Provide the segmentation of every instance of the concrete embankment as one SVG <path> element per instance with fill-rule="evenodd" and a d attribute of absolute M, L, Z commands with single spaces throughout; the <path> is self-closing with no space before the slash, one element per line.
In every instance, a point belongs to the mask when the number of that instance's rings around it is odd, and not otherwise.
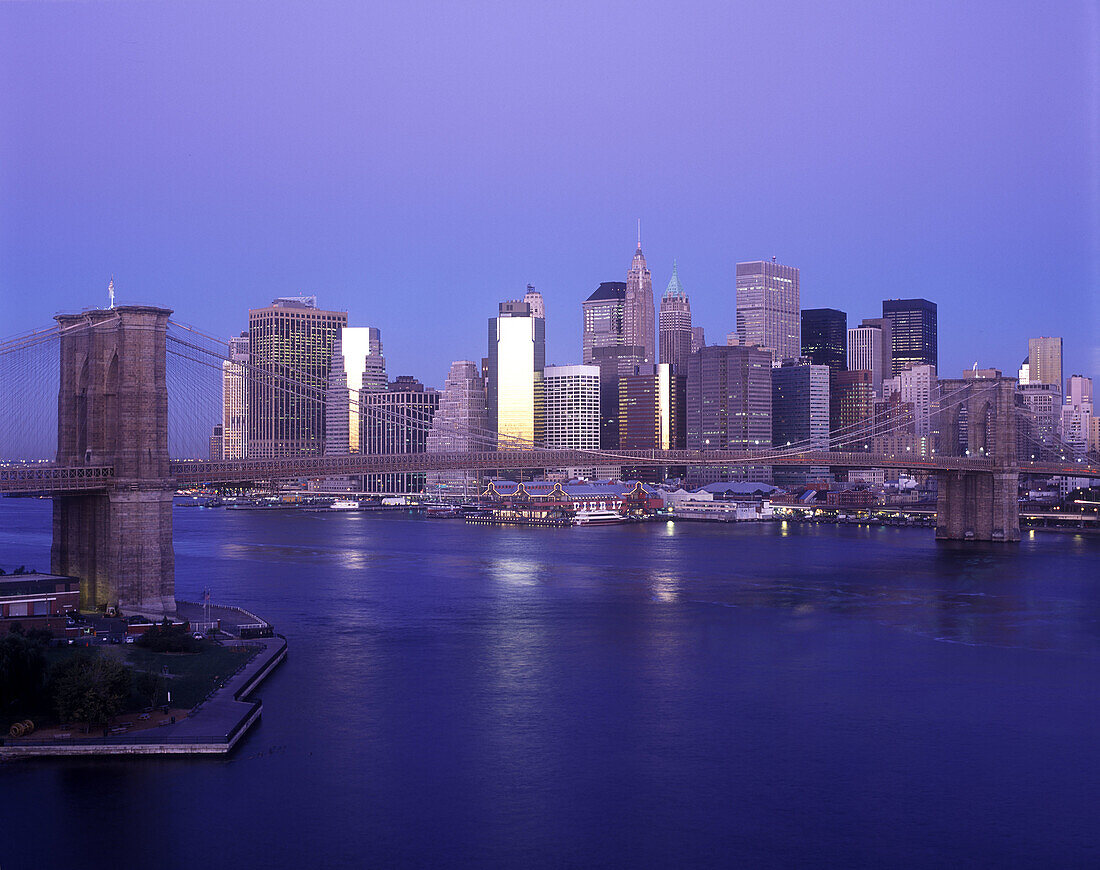
<path fill-rule="evenodd" d="M 236 642 L 259 648 L 257 654 L 222 686 L 189 712 L 188 716 L 172 724 L 133 733 L 106 737 L 36 738 L 33 734 L 25 738 L 0 738 L 0 759 L 59 756 L 225 754 L 231 751 L 262 714 L 262 701 L 247 698 L 286 657 L 287 647 L 285 637 L 272 637 Z"/>

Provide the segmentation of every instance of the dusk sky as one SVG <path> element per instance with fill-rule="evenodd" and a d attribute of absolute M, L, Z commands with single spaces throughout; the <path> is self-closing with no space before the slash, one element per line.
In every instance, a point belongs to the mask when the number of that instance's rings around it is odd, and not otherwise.
<path fill-rule="evenodd" d="M 1065 372 L 1100 376 L 1097 297 L 1100 278 L 1100 13 L 1094 0 L 1054 2 L 794 3 L 219 3 L 0 3 L 0 338 L 50 323 L 55 312 L 107 304 L 106 282 L 113 274 L 120 301 L 171 306 L 179 319 L 223 336 L 245 328 L 248 310 L 281 295 L 316 294 L 323 307 L 348 310 L 351 324 L 381 327 L 391 376 L 408 373 L 441 387 L 450 360 L 485 355 L 486 317 L 533 282 L 548 302 L 548 363 L 580 362 L 580 303 L 601 281 L 626 280 L 638 219 L 658 301 L 676 259 L 696 320 L 714 344 L 734 328 L 734 263 L 771 256 L 801 269 L 802 307 L 838 307 L 853 321 L 879 315 L 882 298 L 922 296 L 939 303 L 940 374 L 953 377 L 976 362 L 1015 374 L 1031 335 L 1065 338 Z"/>

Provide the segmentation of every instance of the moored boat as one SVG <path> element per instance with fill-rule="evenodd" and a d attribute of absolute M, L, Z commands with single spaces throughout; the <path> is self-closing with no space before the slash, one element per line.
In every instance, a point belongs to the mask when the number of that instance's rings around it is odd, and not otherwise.
<path fill-rule="evenodd" d="M 576 513 L 574 520 L 574 525 L 599 525 L 618 524 L 626 521 L 624 517 L 616 511 L 605 509 L 596 509 L 594 510 L 583 510 Z"/>

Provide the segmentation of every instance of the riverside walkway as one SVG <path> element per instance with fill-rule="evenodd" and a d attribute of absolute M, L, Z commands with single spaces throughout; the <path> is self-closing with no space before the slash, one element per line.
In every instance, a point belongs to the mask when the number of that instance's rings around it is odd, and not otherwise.
<path fill-rule="evenodd" d="M 171 724 L 131 733 L 105 737 L 74 736 L 67 738 L 30 735 L 25 738 L 0 738 L 0 760 L 49 756 L 152 755 L 200 755 L 229 753 L 262 714 L 262 703 L 259 699 L 249 700 L 249 696 L 286 657 L 287 644 L 285 638 L 279 636 L 232 642 L 236 644 L 258 647 L 258 653 L 236 673 L 184 717 Z"/>

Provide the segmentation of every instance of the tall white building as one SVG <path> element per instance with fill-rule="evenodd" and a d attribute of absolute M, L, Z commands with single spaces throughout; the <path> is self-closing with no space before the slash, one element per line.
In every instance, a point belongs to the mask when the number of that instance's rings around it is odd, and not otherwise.
<path fill-rule="evenodd" d="M 496 434 L 498 448 L 523 447 L 539 442 L 542 437 L 542 371 L 545 366 L 545 319 L 533 315 L 531 303 L 523 301 L 507 301 L 499 304 L 497 317 L 490 318 L 488 324 L 488 355 L 486 359 L 487 401 L 490 427 Z"/>
<path fill-rule="evenodd" d="M 1086 452 L 1094 415 L 1092 379 L 1078 375 L 1072 375 L 1066 382 L 1065 396 L 1061 411 L 1062 439 L 1080 453 Z"/>
<path fill-rule="evenodd" d="M 779 264 L 773 260 L 745 262 L 736 264 L 736 330 L 742 342 L 770 350 L 775 363 L 787 359 L 797 359 L 801 354 L 801 321 L 799 268 Z"/>
<path fill-rule="evenodd" d="M 544 369 L 543 382 L 544 404 L 544 443 L 547 448 L 562 449 L 599 450 L 599 367 L 590 365 L 549 366 Z"/>
<path fill-rule="evenodd" d="M 386 389 L 385 366 L 379 329 L 371 327 L 343 327 L 338 332 L 333 347 L 333 354 L 326 390 L 326 454 L 362 453 L 360 415 L 363 392 L 381 391 Z"/>
<path fill-rule="evenodd" d="M 248 332 L 229 338 L 229 359 L 222 363 L 223 410 L 221 457 L 228 460 L 245 458 L 247 454 L 249 393 L 248 380 L 250 358 Z"/>
<path fill-rule="evenodd" d="M 932 430 L 932 420 L 938 401 L 938 385 L 935 367 L 930 365 L 918 365 L 901 371 L 897 376 L 883 380 L 883 397 L 888 398 L 897 392 L 902 403 L 912 404 L 914 434 L 921 438 L 930 437 Z"/>
<path fill-rule="evenodd" d="M 544 413 L 544 446 L 551 449 L 596 450 L 600 449 L 600 368 L 592 365 L 549 366 L 544 369 L 543 378 Z M 595 473 L 595 466 L 562 469 L 563 476 L 592 478 Z"/>
<path fill-rule="evenodd" d="M 847 330 L 847 355 L 849 371 L 868 371 L 872 373 L 872 388 L 876 396 L 881 398 L 883 394 L 883 380 L 885 373 L 883 367 L 883 331 L 879 327 L 862 325 Z"/>

